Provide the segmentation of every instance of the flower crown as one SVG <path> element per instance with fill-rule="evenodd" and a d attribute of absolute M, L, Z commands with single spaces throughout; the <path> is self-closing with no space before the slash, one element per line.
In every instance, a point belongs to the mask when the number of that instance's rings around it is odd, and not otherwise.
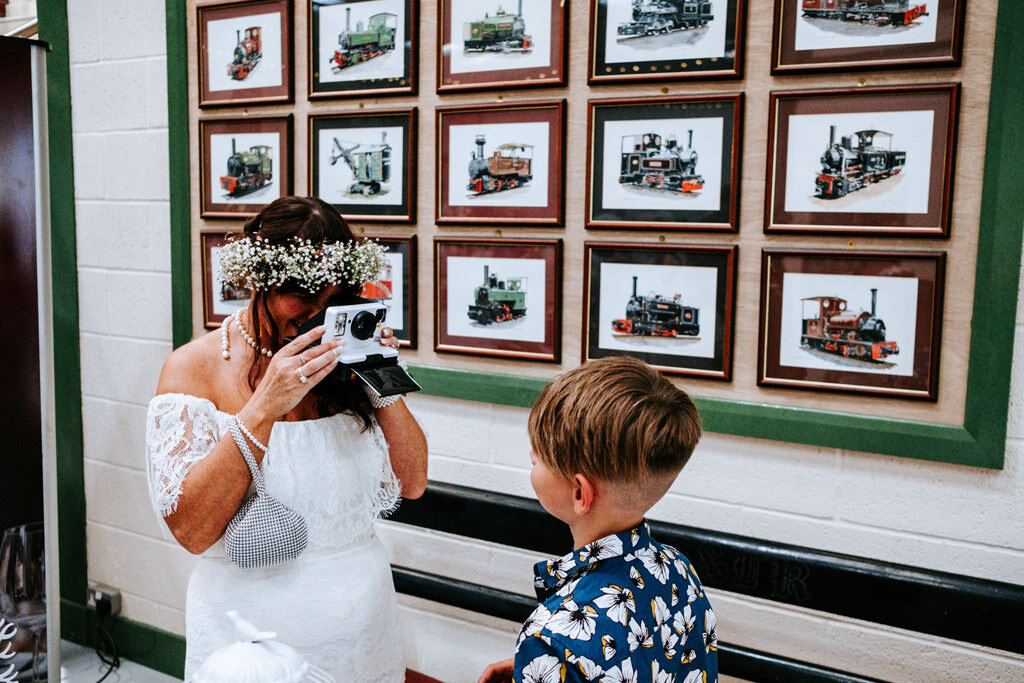
<path fill-rule="evenodd" d="M 359 287 L 370 281 L 376 281 L 382 268 L 386 263 L 386 250 L 379 243 L 369 240 L 314 244 L 296 237 L 285 243 L 272 244 L 258 236 L 254 238 L 241 238 L 230 242 L 219 251 L 221 274 L 226 284 L 256 290 L 289 284 L 297 285 L 311 294 L 317 293 L 329 286 L 346 283 Z"/>

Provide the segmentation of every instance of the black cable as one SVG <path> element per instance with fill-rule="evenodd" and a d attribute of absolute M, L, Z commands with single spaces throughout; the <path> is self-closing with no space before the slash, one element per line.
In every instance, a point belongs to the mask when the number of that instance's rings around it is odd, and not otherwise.
<path fill-rule="evenodd" d="M 120 666 L 120 660 L 115 642 L 111 634 L 103 628 L 103 622 L 110 615 L 111 609 L 110 601 L 106 599 L 96 600 L 97 619 L 96 626 L 96 641 L 95 650 L 101 662 L 109 667 L 97 683 L 101 683 L 108 678 L 111 673 Z"/>

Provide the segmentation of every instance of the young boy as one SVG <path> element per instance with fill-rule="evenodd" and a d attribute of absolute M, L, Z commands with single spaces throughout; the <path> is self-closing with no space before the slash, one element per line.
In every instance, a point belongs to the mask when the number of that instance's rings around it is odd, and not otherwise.
<path fill-rule="evenodd" d="M 602 683 L 714 683 L 717 679 L 717 640 L 715 616 L 689 561 L 680 552 L 651 538 L 644 514 L 666 493 L 695 448 L 701 434 L 700 416 L 689 397 L 645 363 L 628 357 L 618 356 L 592 361 L 559 377 L 541 393 L 531 412 L 528 425 L 531 443 L 531 483 L 544 509 L 570 526 L 576 551 L 535 566 L 535 584 L 540 603 L 521 629 L 514 658 L 490 665 L 478 682 L 552 683 L 598 681 Z"/>

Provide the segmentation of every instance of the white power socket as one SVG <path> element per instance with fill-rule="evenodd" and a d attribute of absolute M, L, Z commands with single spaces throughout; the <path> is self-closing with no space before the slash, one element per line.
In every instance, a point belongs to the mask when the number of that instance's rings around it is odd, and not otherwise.
<path fill-rule="evenodd" d="M 88 589 L 86 606 L 96 612 L 98 602 L 106 600 L 110 603 L 110 612 L 109 616 L 114 616 L 120 613 L 122 604 L 120 590 L 100 583 L 90 583 Z"/>

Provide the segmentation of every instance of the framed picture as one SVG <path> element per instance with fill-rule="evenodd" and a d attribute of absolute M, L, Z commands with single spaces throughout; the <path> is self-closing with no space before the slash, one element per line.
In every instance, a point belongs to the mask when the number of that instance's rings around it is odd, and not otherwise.
<path fill-rule="evenodd" d="M 956 66 L 960 65 L 966 0 L 911 0 L 880 2 L 864 2 L 860 0 L 775 0 L 775 13 L 771 70 L 773 74 L 829 70 L 859 70 L 908 67 L 918 65 L 931 66 Z"/>
<path fill-rule="evenodd" d="M 219 261 L 219 252 L 228 242 L 229 238 L 241 237 L 241 232 L 229 233 L 217 232 L 200 232 L 200 247 L 202 267 L 203 314 L 204 327 L 213 329 L 220 326 L 224 319 L 236 311 L 248 305 L 252 293 L 248 289 L 230 286 L 225 283 L 221 275 Z"/>
<path fill-rule="evenodd" d="M 910 86 L 771 93 L 767 165 L 765 232 L 862 234 L 945 237 L 949 234 L 959 91 L 959 84 L 930 84 Z"/>
<path fill-rule="evenodd" d="M 199 73 L 199 107 L 291 102 L 293 97 L 292 76 L 292 0 L 262 0 L 204 5 L 197 7 L 197 22 Z"/>
<path fill-rule="evenodd" d="M 376 240 L 387 249 L 387 262 L 376 283 L 367 283 L 361 293 L 363 297 L 376 300 L 386 304 L 390 307 L 387 317 L 387 324 L 392 327 L 395 335 L 404 347 L 416 348 L 417 315 L 416 236 L 401 237 L 377 235 L 367 235 L 368 239 Z"/>
<path fill-rule="evenodd" d="M 417 86 L 418 22 L 417 15 L 419 3 L 412 0 L 307 0 L 309 12 L 308 94 L 310 98 L 345 97 L 415 94 Z"/>
<path fill-rule="evenodd" d="M 280 197 L 292 194 L 292 116 L 230 119 L 199 119 L 201 214 L 203 218 L 237 218 L 255 215 L 267 204 Z"/>
<path fill-rule="evenodd" d="M 761 321 L 758 356 L 758 383 L 762 385 L 862 393 L 930 400 L 937 400 L 941 317 L 945 260 L 945 252 L 762 251 Z"/>
<path fill-rule="evenodd" d="M 497 88 L 561 86 L 566 84 L 566 33 L 568 17 L 564 0 L 519 0 L 518 5 L 509 0 L 440 0 L 438 7 L 438 92 L 448 92 Z"/>
<path fill-rule="evenodd" d="M 626 82 L 712 78 L 740 77 L 742 70 L 744 0 L 680 0 L 676 2 L 637 2 L 633 0 L 591 0 L 591 19 L 588 82 L 592 84 Z M 666 6 L 681 6 L 682 11 L 666 11 Z"/>
<path fill-rule="evenodd" d="M 445 107 L 436 109 L 436 147 L 437 151 L 436 222 L 440 224 L 479 223 L 521 224 L 543 226 L 561 226 L 564 219 L 564 126 L 565 100 L 546 102 Z"/>
<path fill-rule="evenodd" d="M 562 245 L 561 239 L 529 240 L 458 238 L 434 238 L 435 350 L 440 351 L 554 362 L 560 362 L 560 344 Z"/>
<path fill-rule="evenodd" d="M 416 108 L 406 110 L 319 115 L 309 116 L 309 173 L 311 193 L 334 205 L 348 220 L 363 221 L 413 222 L 415 216 L 416 172 Z"/>
<path fill-rule="evenodd" d="M 657 244 L 623 244 L 587 242 L 584 246 L 584 321 L 582 357 L 584 361 L 615 355 L 629 355 L 640 359 L 666 373 L 731 380 L 737 246 L 692 246 Z"/>
<path fill-rule="evenodd" d="M 627 228 L 734 231 L 738 229 L 740 144 L 742 94 L 603 100 L 589 101 L 586 225 L 593 228 Z"/>

